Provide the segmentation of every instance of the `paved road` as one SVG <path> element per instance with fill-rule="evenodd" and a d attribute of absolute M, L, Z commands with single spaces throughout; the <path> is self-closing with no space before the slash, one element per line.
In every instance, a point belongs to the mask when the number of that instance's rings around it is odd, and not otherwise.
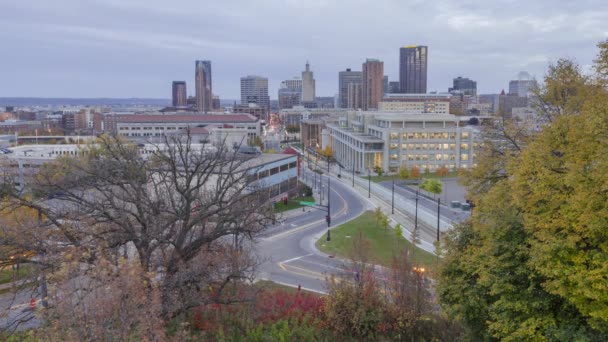
<path fill-rule="evenodd" d="M 462 221 L 470 216 L 470 212 L 463 211 L 460 209 L 456 209 L 452 208 L 444 202 L 441 202 L 440 212 L 442 220 L 457 222 Z M 415 198 L 416 194 L 416 190 L 404 184 L 403 181 L 395 181 L 395 193 L 408 198 Z M 431 199 L 422 195 L 419 195 L 419 206 L 426 209 L 427 211 L 436 213 L 437 209 L 437 202 L 435 199 Z M 390 191 L 392 187 L 392 181 L 379 182 L 384 187 Z"/>
<path fill-rule="evenodd" d="M 331 274 L 339 274 L 345 272 L 350 272 L 344 261 L 334 259 L 320 253 L 314 248 L 314 243 L 319 236 L 326 237 L 327 227 L 325 220 L 326 213 L 322 211 L 316 211 L 294 218 L 285 220 L 282 230 L 276 227 L 271 228 L 271 235 L 261 239 L 257 245 L 258 254 L 266 260 L 260 268 L 260 277 L 266 279 L 293 286 L 301 286 L 306 289 L 321 292 L 325 291 L 326 277 Z M 331 186 L 331 204 L 332 228 L 339 225 L 362 214 L 369 206 L 368 202 L 347 186 L 332 179 Z M 327 184 L 327 179 L 323 176 L 323 183 Z"/>

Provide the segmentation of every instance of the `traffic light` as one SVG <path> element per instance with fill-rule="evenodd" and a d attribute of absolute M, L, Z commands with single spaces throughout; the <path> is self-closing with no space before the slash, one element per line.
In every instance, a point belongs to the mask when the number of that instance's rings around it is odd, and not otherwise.
<path fill-rule="evenodd" d="M 329 227 L 331 223 L 331 219 L 330 215 L 326 215 L 326 220 L 328 227 Z"/>
<path fill-rule="evenodd" d="M 286 205 L 287 205 L 287 200 L 288 202 L 287 196 L 284 196 L 283 199 L 283 204 Z"/>

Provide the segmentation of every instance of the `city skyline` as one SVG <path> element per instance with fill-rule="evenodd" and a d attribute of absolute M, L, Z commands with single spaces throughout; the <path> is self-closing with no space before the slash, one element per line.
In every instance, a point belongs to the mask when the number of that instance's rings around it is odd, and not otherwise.
<path fill-rule="evenodd" d="M 350 68 L 357 70 L 364 57 L 374 56 L 385 62 L 385 73 L 391 81 L 399 78 L 399 47 L 412 44 L 429 45 L 428 78 L 427 91 L 445 91 L 455 77 L 465 75 L 478 82 L 478 93 L 500 93 L 523 69 L 541 80 L 548 64 L 562 57 L 573 58 L 587 71 L 595 55 L 595 44 L 608 36 L 602 28 L 602 19 L 608 15 L 608 5 L 601 1 L 554 5 L 548 2 L 526 3 L 526 12 L 522 14 L 516 2 L 483 5 L 457 4 L 448 2 L 403 4 L 390 1 L 378 1 L 379 14 L 370 16 L 365 0 L 331 4 L 325 1 L 295 1 L 254 4 L 236 1 L 232 3 L 181 1 L 169 4 L 161 1 L 95 1 L 85 4 L 69 0 L 61 0 L 50 4 L 40 1 L 0 4 L 1 43 L 10 51 L 0 66 L 0 73 L 5 81 L 0 84 L 0 96 L 81 97 L 123 97 L 168 98 L 171 93 L 171 81 L 177 79 L 194 85 L 191 62 L 201 58 L 213 61 L 214 93 L 225 99 L 239 99 L 239 80 L 242 75 L 259 74 L 269 78 L 269 92 L 274 100 L 281 81 L 298 74 L 307 58 L 314 67 L 317 96 L 334 96 L 338 91 L 338 72 Z M 363 28 L 355 21 L 341 22 L 344 5 L 356 17 L 367 17 Z M 264 17 L 254 22 L 242 21 L 254 9 Z M 245 38 L 256 35 L 265 37 L 252 45 Z M 197 19 L 201 13 L 215 13 L 209 20 L 201 21 Z M 392 28 L 408 22 L 399 33 Z M 348 44 L 353 35 L 357 36 L 357 44 Z M 272 18 L 273 25 L 265 25 L 266 19 Z M 155 17 L 155 26 L 145 23 Z M 89 13 L 106 14 L 98 18 Z M 311 25 L 292 25 L 295 21 Z M 27 23 L 18 18 L 28 17 Z"/>

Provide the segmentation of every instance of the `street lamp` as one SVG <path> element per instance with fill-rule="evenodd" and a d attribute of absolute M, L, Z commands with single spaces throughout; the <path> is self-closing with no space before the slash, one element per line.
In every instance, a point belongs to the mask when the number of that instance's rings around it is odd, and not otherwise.
<path fill-rule="evenodd" d="M 368 168 L 368 198 L 371 198 L 371 169 Z"/>
<path fill-rule="evenodd" d="M 392 194 L 391 209 L 391 213 L 394 214 L 394 209 L 395 191 L 395 184 L 394 175 L 393 173 L 392 180 Z"/>
<path fill-rule="evenodd" d="M 328 176 L 327 178 L 328 182 L 328 186 L 327 205 L 327 214 L 326 219 L 328 227 L 327 237 L 327 241 L 331 241 L 330 228 L 331 222 L 330 197 L 331 190 L 330 185 L 330 177 Z"/>
<path fill-rule="evenodd" d="M 440 240 L 440 198 L 437 198 L 437 242 L 441 241 Z"/>

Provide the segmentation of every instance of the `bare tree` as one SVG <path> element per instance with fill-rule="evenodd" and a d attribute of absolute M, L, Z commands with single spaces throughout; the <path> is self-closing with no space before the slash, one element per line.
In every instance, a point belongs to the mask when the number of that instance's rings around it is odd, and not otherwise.
<path fill-rule="evenodd" d="M 15 236 L 0 239 L 0 247 L 16 247 L 32 252 L 26 263 L 49 259 L 45 266 L 58 268 L 69 261 L 80 264 L 78 275 L 94 279 L 89 272 L 101 260 L 107 260 L 117 265 L 121 259 L 136 261 L 150 298 L 158 288 L 163 318 L 169 319 L 199 305 L 219 301 L 243 300 L 236 296 L 224 296 L 230 282 L 236 283 L 252 278 L 258 263 L 249 253 L 247 242 L 255 238 L 271 220 L 267 194 L 254 181 L 258 169 L 254 161 L 232 152 L 224 145 L 193 144 L 189 134 L 184 138 L 166 137 L 162 143 L 140 146 L 116 137 L 103 136 L 76 157 L 58 159 L 41 167 L 38 173 L 28 181 L 28 186 L 18 191 L 10 177 L 4 177 L 3 206 L 6 210 L 25 208 L 39 213 L 39 222 L 26 230 L 27 237 L 18 242 Z"/>

